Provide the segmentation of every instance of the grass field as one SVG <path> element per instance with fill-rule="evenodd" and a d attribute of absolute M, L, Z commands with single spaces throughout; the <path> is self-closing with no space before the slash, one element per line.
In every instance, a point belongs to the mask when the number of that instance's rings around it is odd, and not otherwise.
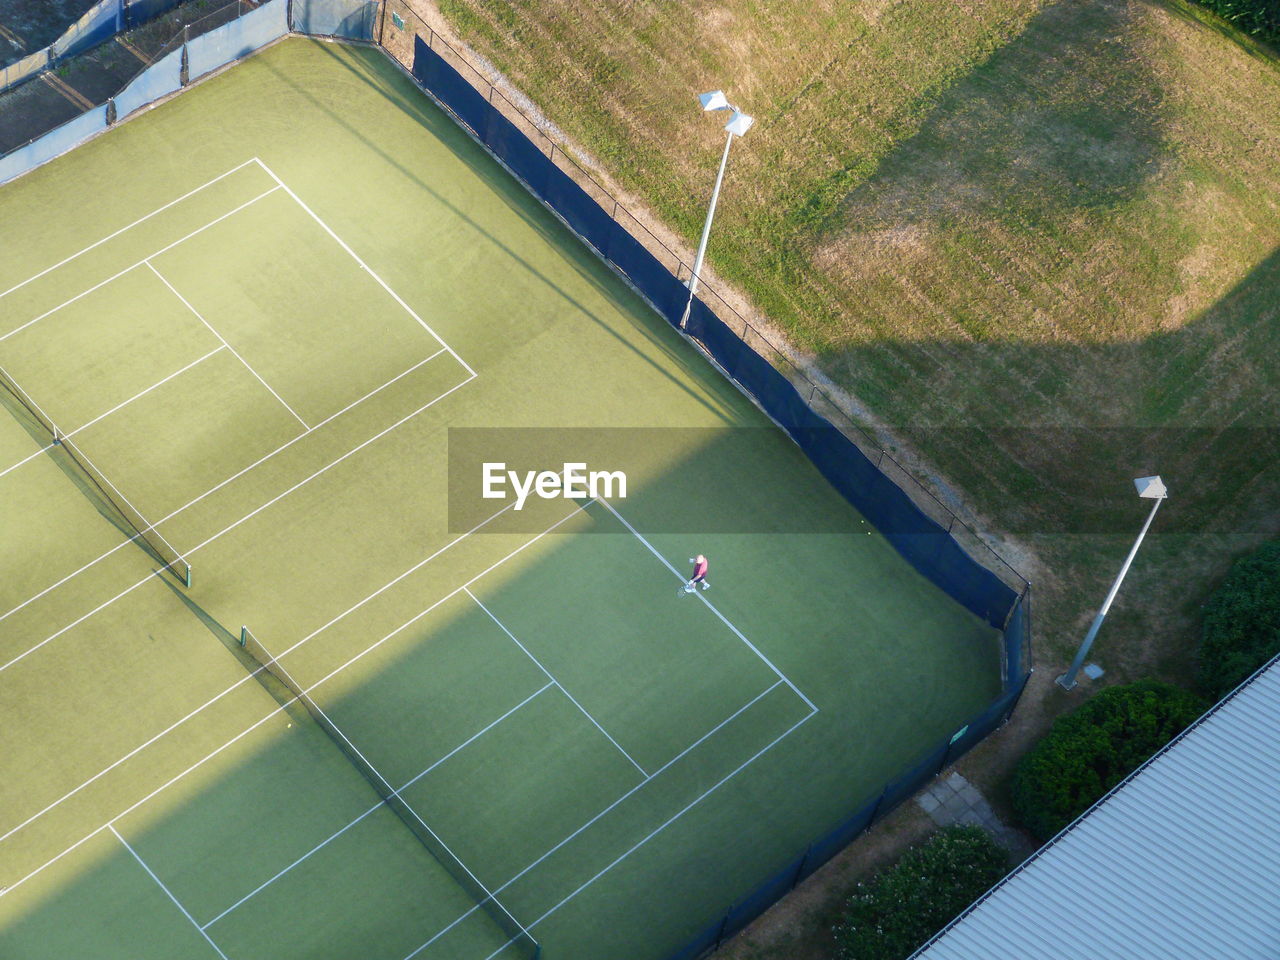
<path fill-rule="evenodd" d="M 1186 681 L 1193 667 L 1198 604 L 1234 554 L 1280 529 L 1277 412 L 1280 398 L 1280 72 L 1276 59 L 1184 3 L 1155 0 L 1000 0 L 978 4 L 912 0 L 828 3 L 604 4 L 559 0 L 513 6 L 498 0 L 438 0 L 448 26 L 508 76 L 598 169 L 690 245 L 696 240 L 723 142 L 718 123 L 697 112 L 694 93 L 721 87 L 759 122 L 734 150 L 709 252 L 711 267 L 764 323 L 777 329 L 851 400 L 851 409 L 917 459 L 920 474 L 946 499 L 966 506 L 1037 586 L 1038 640 L 1052 661 L 1069 657 L 1142 519 L 1129 478 L 1160 472 L 1172 496 L 1098 644 L 1111 680 L 1155 674 Z"/>
<path fill-rule="evenodd" d="M 795 447 L 373 50 L 289 39 L 3 189 L 5 247 L 0 256 L 0 365 L 154 532 L 192 565 L 189 589 L 158 565 L 73 461 L 10 396 L 0 423 L 0 721 L 7 732 L 0 785 L 0 955 L 18 958 L 337 957 L 481 960 L 522 954 L 495 902 L 542 944 L 548 960 L 661 958 L 931 746 L 969 720 L 1000 691 L 998 636 L 915 573 L 821 478 Z M 501 506 L 459 530 L 450 475 L 450 428 L 633 428 L 665 443 L 612 442 L 610 468 L 628 471 L 628 496 Z M 430 853 L 309 714 L 238 643 L 244 626 L 436 839 Z M 676 598 L 688 555 L 713 558 L 712 591 Z"/>

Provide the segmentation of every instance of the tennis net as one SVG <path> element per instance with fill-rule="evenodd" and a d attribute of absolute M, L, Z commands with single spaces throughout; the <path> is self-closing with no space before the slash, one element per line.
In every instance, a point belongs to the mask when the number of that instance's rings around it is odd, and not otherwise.
<path fill-rule="evenodd" d="M 0 367 L 0 384 L 50 436 L 53 443 L 61 447 L 69 460 L 85 477 L 97 498 L 101 500 L 134 532 L 129 537 L 138 543 L 159 562 L 182 580 L 188 588 L 191 584 L 191 566 L 185 559 L 141 514 L 120 491 L 71 440 L 27 393 L 17 383 L 7 371 Z"/>
<path fill-rule="evenodd" d="M 362 774 L 385 804 L 397 815 L 416 839 L 468 894 L 498 925 L 508 937 L 508 947 L 514 947 L 522 957 L 537 958 L 540 954 L 540 946 L 530 933 L 458 858 L 355 745 L 333 722 L 283 666 L 247 628 L 242 625 L 240 643 L 250 657 L 287 690 L 291 698 L 302 705 L 315 723 L 333 740 L 351 765 Z"/>

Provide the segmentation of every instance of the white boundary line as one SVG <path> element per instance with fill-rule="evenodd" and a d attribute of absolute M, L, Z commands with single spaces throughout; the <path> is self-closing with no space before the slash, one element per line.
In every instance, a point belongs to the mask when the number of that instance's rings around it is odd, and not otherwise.
<path fill-rule="evenodd" d="M 138 399 L 199 364 L 226 348 L 225 344 L 214 349 L 167 376 L 103 413 L 70 431 L 64 435 L 72 437 L 110 415 L 118 411 Z"/>
<path fill-rule="evenodd" d="M 40 448 L 22 459 L 0 471 L 0 477 L 1 477 L 30 461 L 35 459 L 53 449 L 56 444 L 50 443 Z"/>
<path fill-rule="evenodd" d="M 237 213 L 280 189 L 280 186 L 276 186 L 243 203 L 197 229 L 160 249 L 102 281 L 84 290 L 60 304 L 0 336 L 1 342 L 16 334 L 58 311 L 143 265 L 151 258 L 159 255 Z"/>
<path fill-rule="evenodd" d="M 227 960 L 226 956 L 213 940 L 195 920 L 178 899 L 158 877 L 144 860 L 113 826 L 109 824 L 108 828 L 111 832 L 188 920 L 223 960 Z"/>
<path fill-rule="evenodd" d="M 515 643 L 538 668 L 574 705 L 646 779 L 649 775 L 644 769 L 604 728 L 525 646 L 489 608 L 474 595 L 469 588 L 463 588 L 464 592 L 478 605 L 509 639 Z"/>
<path fill-rule="evenodd" d="M 795 688 L 785 677 L 781 677 L 669 760 L 651 774 L 646 774 L 642 780 L 624 793 L 598 813 L 509 879 L 489 893 L 487 899 L 491 899 L 496 903 L 500 894 L 602 818 L 654 779 L 686 756 L 778 687 L 785 685 L 795 693 Z M 811 707 L 809 713 L 711 787 L 605 867 L 532 923 L 522 927 L 526 932 L 546 919 L 627 857 L 638 849 L 758 759 L 819 712 L 804 696 L 800 694 L 800 698 Z M 105 824 L 95 830 L 4 890 L 0 890 L 0 897 L 16 888 L 75 850 L 106 828 L 119 837 L 114 825 L 118 821 L 253 731 L 286 708 L 282 704 L 228 741 L 118 814 Z M 479 604 L 470 590 L 470 586 L 517 554 L 523 551 L 587 508 L 593 501 L 589 500 L 581 504 L 572 512 L 535 537 L 518 547 L 455 590 L 438 600 L 394 630 L 304 690 L 304 694 L 308 694 L 325 682 L 436 608 L 459 593 L 464 592 Z M 397 796 L 435 767 L 477 739 L 486 732 L 552 686 L 560 686 L 549 674 L 549 682 L 506 713 L 442 757 L 395 792 Z M 249 899 L 270 883 L 282 876 L 307 857 L 371 813 L 375 806 L 316 847 L 302 858 L 290 865 L 202 927 L 191 920 L 203 934 L 206 928 Z M 482 907 L 483 901 L 474 905 L 409 954 L 404 960 L 411 960 L 464 919 Z M 508 947 L 515 940 L 510 940 L 486 959 L 491 960 Z M 510 504 L 493 516 L 482 522 L 481 526 L 512 507 Z M 238 686 L 259 672 L 255 671 L 233 685 Z M 473 532 L 477 527 L 453 541 L 442 550 Z M 297 648 L 305 639 L 291 647 L 285 653 Z M 370 597 L 385 590 L 386 585 Z M 345 613 L 329 623 L 337 622 Z M 368 599 L 350 609 L 356 609 Z M 393 583 L 403 578 L 402 573 Z"/>
<path fill-rule="evenodd" d="M 122 818 L 238 741 L 275 715 L 285 710 L 285 706 L 278 706 L 262 718 L 115 816 L 106 824 L 99 827 L 24 877 L 0 891 L 0 898 L 62 858 L 116 821 Z M 308 693 L 333 676 L 390 639 L 457 594 L 483 576 L 576 515 L 582 508 L 577 509 L 537 536 L 514 550 L 463 585 L 416 615 L 306 689 Z M 104 774 L 214 702 L 252 679 L 257 671 L 249 673 L 211 700 L 113 764 L 50 806 L 0 837 L 2 841 L 44 813 Z M 469 536 L 477 530 L 511 508 L 510 504 L 433 554 L 428 560 Z M 278 654 L 277 658 L 287 655 L 321 631 L 317 631 Z M 348 613 L 366 603 L 367 599 L 349 609 Z M 345 613 L 320 629 L 322 630 L 343 617 Z M 129 590 L 148 581 L 149 577 Z M 385 590 L 385 586 L 370 597 Z M 425 560 L 416 566 L 422 566 Z"/>
<path fill-rule="evenodd" d="M 453 356 L 455 360 L 474 376 L 475 372 L 414 310 L 371 268 L 367 265 L 341 237 L 326 223 L 289 187 L 260 159 L 255 156 L 254 160 L 268 176 L 269 176 L 349 254 L 392 298 Z"/>
<path fill-rule="evenodd" d="M 560 841 L 495 889 L 493 894 L 497 896 L 596 823 L 658 776 L 682 759 L 778 687 L 784 685 L 779 679 L 754 697 L 665 763 L 642 781 L 628 790 Z M 406 956 L 403 960 L 411 960 L 482 905 L 476 904 Z M 512 941 L 508 941 L 498 952 L 506 948 Z"/>
<path fill-rule="evenodd" d="M 155 526 L 162 524 L 188 508 L 277 454 L 320 427 L 323 426 L 360 403 L 386 388 L 442 353 L 446 352 L 469 373 L 469 378 L 465 383 L 471 379 L 475 379 L 478 375 L 453 349 L 450 345 L 446 342 L 409 307 L 372 269 L 368 267 L 334 231 L 326 224 L 291 190 L 258 158 L 254 157 L 210 182 L 212 183 L 254 162 L 269 176 L 277 183 L 277 187 L 267 191 L 244 204 L 173 243 L 153 253 L 143 260 L 97 286 L 101 286 L 110 281 L 144 263 L 185 303 L 204 323 L 203 318 L 186 301 L 150 263 L 150 259 L 162 253 L 249 205 L 253 203 L 278 189 L 284 189 L 299 206 L 310 216 L 351 255 L 358 265 L 372 276 L 414 320 L 426 330 L 440 345 L 440 349 L 434 352 L 395 377 L 322 420 L 313 427 L 309 427 L 267 384 L 267 387 L 288 410 L 301 422 L 306 429 L 303 433 L 270 452 L 258 460 L 217 484 L 197 497 L 158 520 Z M 13 613 L 76 576 L 80 573 L 124 547 L 128 546 L 132 541 L 124 541 L 57 582 L 24 601 L 16 607 L 0 615 L 0 622 Z M 0 672 L 49 641 L 50 637 L 9 661 L 0 666 Z M 0 478 L 9 471 L 51 449 L 51 445 L 30 455 L 19 463 L 7 468 L 0 473 Z M 204 188 L 200 187 L 157 210 L 135 222 L 141 222 L 151 216 Z M 110 238 L 107 237 L 63 261 L 65 263 Z M 209 328 L 231 350 L 230 345 L 206 323 Z M 93 287 L 76 296 L 73 300 L 85 295 L 98 287 Z M 0 336 L 0 342 L 11 334 L 19 331 L 15 330 Z M 115 236 L 129 228 L 126 227 L 111 236 Z M 53 267 L 47 269 L 44 273 L 54 269 L 61 264 L 57 264 Z M 37 278 L 33 277 L 23 282 L 24 284 Z M 120 599 L 121 594 L 112 599 Z M 424 406 L 414 413 L 421 412 Z M 28 326 L 35 320 L 23 325 Z M 35 319 L 42 319 L 46 314 Z M 67 301 L 63 306 L 73 301 Z M 54 310 L 61 309 L 61 305 Z M 250 372 L 256 373 L 250 368 Z"/>
<path fill-rule="evenodd" d="M 8 295 L 90 251 L 156 215 L 244 168 L 254 162 L 257 158 L 250 158 L 220 175 L 195 188 L 187 193 L 159 207 L 140 218 L 108 235 L 0 293 L 0 299 Z"/>
<path fill-rule="evenodd" d="M 813 710 L 817 710 L 813 702 L 794 685 L 781 670 L 748 639 L 700 592 L 696 595 L 722 623 L 785 683 Z M 665 566 L 683 583 L 687 579 L 628 521 L 606 500 L 599 498 L 599 502 L 607 509 Z"/>
<path fill-rule="evenodd" d="M 2 672 L 51 641 L 150 580 L 152 573 L 84 615 L 0 666 Z M 166 522 L 308 435 L 304 432 L 231 476 L 156 522 L 156 526 Z M 1 622 L 17 610 L 54 589 L 117 551 L 129 546 L 131 541 L 125 540 L 54 584 L 46 588 L 17 607 L 0 615 Z M 339 460 L 343 459 L 386 434 L 476 377 L 472 376 L 456 385 L 342 456 Z M 446 351 L 442 348 L 391 380 L 316 425 L 314 431 L 397 381 Z M 248 517 L 245 517 L 184 553 L 185 558 L 231 529 Z M 328 469 L 332 462 L 285 492 L 291 492 Z"/>
<path fill-rule="evenodd" d="M 310 857 L 384 805 L 384 801 L 380 801 L 350 822 L 316 845 L 312 849 L 204 924 L 203 929 L 207 929 Z M 433 770 L 485 733 L 502 722 L 555 684 L 547 683 L 476 733 L 431 764 L 394 792 L 398 796 Z"/>
<path fill-rule="evenodd" d="M 24 821 L 0 835 L 0 843 L 76 794 L 204 710 L 231 693 L 254 677 L 249 673 L 183 717 L 141 744 Z M 284 652 L 282 656 L 302 645 L 446 551 L 513 507 L 513 502 L 446 544 L 400 575 L 296 643 Z"/>
<path fill-rule="evenodd" d="M 308 432 L 312 429 L 297 413 L 244 358 L 192 305 L 154 265 L 149 258 L 144 263 L 155 275 L 183 304 L 245 367 L 288 411 Z"/>
<path fill-rule="evenodd" d="M 808 714 L 731 772 L 605 867 L 545 913 L 528 925 L 528 929 L 532 929 L 552 915 L 576 896 L 673 823 L 766 753 L 818 713 L 814 708 Z M 485 960 L 491 960 L 504 950 L 514 941 L 510 941 Z"/>
<path fill-rule="evenodd" d="M 394 798 L 399 799 L 402 788 L 394 788 L 382 773 L 301 686 L 290 675 L 278 658 L 272 657 L 272 661 L 290 682 L 291 686 L 301 691 L 301 696 L 294 699 L 302 701 L 304 706 L 318 713 L 332 731 L 365 765 Z M 402 801 L 405 809 L 444 851 L 447 855 L 480 889 L 485 895 L 481 903 L 490 901 L 528 937 L 528 931 L 495 896 L 489 889 L 410 804 Z M 538 694 L 555 685 L 552 680 L 542 688 Z M 536 693 L 526 699 L 526 703 L 534 697 Z"/>
<path fill-rule="evenodd" d="M 101 413 L 85 424 L 78 425 L 76 429 L 67 431 L 67 436 L 73 436 L 79 433 L 79 431 L 89 428 L 98 421 L 123 407 L 127 406 L 157 387 L 168 382 L 180 374 L 183 374 L 198 364 L 207 360 L 222 348 L 217 347 L 208 352 L 205 356 L 199 357 L 189 363 L 180 370 L 175 370 L 165 378 L 156 382 L 140 392 L 134 394 L 125 401 L 118 403 L 108 411 Z M 25 463 L 35 460 L 40 454 L 49 452 L 56 444 L 49 443 L 40 448 L 34 453 L 30 453 L 25 457 L 0 471 L 0 476 L 3 476 L 11 470 L 16 470 Z M 18 606 L 21 607 L 26 607 L 27 603 L 36 598 L 33 596 Z M 125 543 L 132 543 L 132 540 L 125 540 Z M 7 612 L 0 620 L 9 615 Z M 124 543 L 119 546 L 123 547 Z"/>

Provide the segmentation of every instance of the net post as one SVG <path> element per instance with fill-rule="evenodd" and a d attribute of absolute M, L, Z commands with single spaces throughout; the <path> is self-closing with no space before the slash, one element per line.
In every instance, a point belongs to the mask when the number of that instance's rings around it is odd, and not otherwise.
<path fill-rule="evenodd" d="M 247 643 L 248 631 L 247 626 L 242 625 L 241 629 L 239 642 L 241 647 L 246 647 Z"/>
<path fill-rule="evenodd" d="M 192 570 L 189 562 L 184 561 L 185 571 L 185 587 L 189 589 L 191 588 L 192 580 Z"/>

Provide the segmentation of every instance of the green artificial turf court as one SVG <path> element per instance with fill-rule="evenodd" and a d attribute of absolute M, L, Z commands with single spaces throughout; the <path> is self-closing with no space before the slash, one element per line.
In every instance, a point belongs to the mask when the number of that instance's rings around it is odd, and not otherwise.
<path fill-rule="evenodd" d="M 288 39 L 0 190 L 6 244 L 0 254 L 0 367 L 193 570 L 189 589 L 156 561 L 11 395 L 0 423 L 0 721 L 8 733 L 0 779 L 0 955 L 18 957 L 422 958 L 472 960 L 525 955 L 526 935 L 552 960 L 662 958 L 989 703 L 1000 690 L 999 636 L 910 568 L 767 420 L 373 49 Z M 451 428 L 564 429 L 543 453 L 567 456 L 584 428 L 610 428 L 598 445 L 629 478 L 627 494 L 462 508 L 450 469 Z M 309 711 L 238 645 L 242 625 L 311 700 Z M 710 556 L 712 590 L 677 597 L 688 556 Z M 355 752 L 378 773 L 379 788 L 347 758 Z"/>

